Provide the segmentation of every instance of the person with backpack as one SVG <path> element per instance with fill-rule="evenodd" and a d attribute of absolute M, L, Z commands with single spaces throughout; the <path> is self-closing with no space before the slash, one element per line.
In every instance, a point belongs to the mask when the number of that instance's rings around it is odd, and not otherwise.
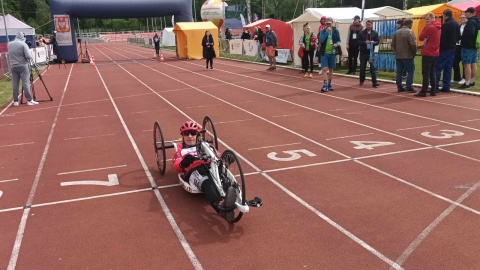
<path fill-rule="evenodd" d="M 465 89 L 475 85 L 475 80 L 477 69 L 476 65 L 478 56 L 478 48 L 476 43 L 477 39 L 478 30 L 480 30 L 480 20 L 476 15 L 476 11 L 474 7 L 470 7 L 465 11 L 465 15 L 467 19 L 468 19 L 461 37 L 461 44 L 462 48 L 461 53 L 462 62 L 464 69 L 465 83 L 458 88 Z"/>
<path fill-rule="evenodd" d="M 311 27 L 310 27 L 307 22 L 304 26 L 304 34 L 300 39 L 299 44 L 303 50 L 302 65 L 302 67 L 305 73 L 304 77 L 307 78 L 312 78 L 313 76 L 313 60 L 315 52 L 317 40 L 316 36 L 311 31 Z M 309 71 L 310 68 L 310 73 Z"/>

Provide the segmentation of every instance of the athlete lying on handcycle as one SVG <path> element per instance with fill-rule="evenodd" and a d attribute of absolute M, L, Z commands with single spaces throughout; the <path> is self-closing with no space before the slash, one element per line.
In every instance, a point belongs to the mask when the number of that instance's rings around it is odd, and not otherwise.
<path fill-rule="evenodd" d="M 188 182 L 192 187 L 195 186 L 204 193 L 211 206 L 224 218 L 230 223 L 234 218 L 234 212 L 230 209 L 234 208 L 236 199 L 236 190 L 232 187 L 228 187 L 225 198 L 221 197 L 211 175 L 209 170 L 210 162 L 200 159 L 197 154 L 196 142 L 197 136 L 200 130 L 200 126 L 196 123 L 192 121 L 185 121 L 180 128 L 180 133 L 182 136 L 182 141 L 178 142 L 176 147 L 177 151 L 174 155 L 173 160 L 173 167 L 176 172 L 184 174 L 184 181 Z"/>

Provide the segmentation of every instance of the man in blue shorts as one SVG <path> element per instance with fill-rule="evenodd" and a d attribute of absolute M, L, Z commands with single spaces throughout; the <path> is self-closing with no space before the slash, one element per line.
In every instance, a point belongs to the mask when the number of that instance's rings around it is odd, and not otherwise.
<path fill-rule="evenodd" d="M 475 81 L 477 69 L 476 65 L 478 56 L 478 51 L 475 45 L 476 43 L 477 31 L 480 30 L 480 20 L 476 15 L 476 11 L 474 7 L 470 7 L 466 10 L 465 15 L 468 20 L 464 28 L 462 36 L 460 37 L 462 49 L 461 50 L 461 57 L 464 70 L 465 83 L 458 88 L 464 89 L 472 87 L 470 86 L 475 86 Z"/>
<path fill-rule="evenodd" d="M 336 66 L 336 58 L 340 44 L 340 34 L 337 28 L 332 26 L 334 20 L 330 17 L 328 17 L 325 22 L 327 27 L 321 31 L 319 43 L 321 44 L 320 52 L 321 58 L 321 65 L 323 70 L 324 80 L 324 85 L 321 90 L 323 92 L 332 91 L 334 90 L 331 84 L 332 79 L 333 75 L 333 70 Z"/>

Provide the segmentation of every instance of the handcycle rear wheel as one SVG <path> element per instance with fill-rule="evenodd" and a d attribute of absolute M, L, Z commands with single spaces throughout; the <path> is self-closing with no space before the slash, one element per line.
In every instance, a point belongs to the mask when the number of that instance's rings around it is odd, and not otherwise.
<path fill-rule="evenodd" d="M 224 168 L 221 168 L 220 172 L 221 176 L 222 186 L 226 193 L 229 186 L 231 186 L 235 188 L 237 194 L 237 198 L 236 202 L 242 205 L 245 205 L 245 184 L 243 172 L 242 168 L 238 159 L 235 153 L 231 150 L 227 150 L 222 153 L 220 160 L 221 159 Z M 233 223 L 239 221 L 244 214 L 236 208 L 232 211 L 234 211 L 234 218 L 232 221 Z"/>
<path fill-rule="evenodd" d="M 218 140 L 215 128 L 213 122 L 209 116 L 205 116 L 202 125 L 202 129 L 206 132 L 202 132 L 201 135 L 204 141 L 208 142 L 208 143 L 213 145 L 216 150 L 218 150 Z"/>
<path fill-rule="evenodd" d="M 160 175 L 164 175 L 166 168 L 166 159 L 165 148 L 164 137 L 159 124 L 158 122 L 155 122 L 154 127 L 154 141 L 155 155 L 157 164 L 160 174 Z"/>

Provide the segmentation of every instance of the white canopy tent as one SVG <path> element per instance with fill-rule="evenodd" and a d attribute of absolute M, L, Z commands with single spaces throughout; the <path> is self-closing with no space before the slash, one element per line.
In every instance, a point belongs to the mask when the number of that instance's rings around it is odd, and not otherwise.
<path fill-rule="evenodd" d="M 173 28 L 164 28 L 164 29 L 162 32 L 161 45 L 164 46 L 176 46 L 175 41 L 175 33 L 173 32 Z"/>
<path fill-rule="evenodd" d="M 6 22 L 8 36 L 10 41 L 14 40 L 14 39 L 18 32 L 21 32 L 25 33 L 27 39 L 33 44 L 35 44 L 35 29 L 11 15 L 7 14 L 4 19 L 4 16 L 0 16 L 0 42 L 7 42 L 5 24 Z M 5 23 L 4 21 L 5 18 Z"/>
<path fill-rule="evenodd" d="M 292 24 L 293 32 L 293 43 L 294 65 L 301 65 L 301 60 L 296 53 L 299 48 L 298 42 L 303 34 L 303 25 L 308 22 L 313 32 L 317 34 L 320 23 L 321 16 L 332 17 L 334 21 L 334 26 L 339 29 L 343 55 L 346 56 L 347 52 L 345 44 L 348 33 L 348 29 L 353 20 L 356 15 L 361 16 L 361 9 L 354 7 L 346 7 L 344 8 L 307 8 L 304 13 L 295 19 L 288 22 L 288 23 Z M 364 19 L 371 19 L 375 20 L 382 19 L 389 19 L 411 17 L 410 13 L 391 7 L 387 6 L 373 9 L 364 9 Z"/>

